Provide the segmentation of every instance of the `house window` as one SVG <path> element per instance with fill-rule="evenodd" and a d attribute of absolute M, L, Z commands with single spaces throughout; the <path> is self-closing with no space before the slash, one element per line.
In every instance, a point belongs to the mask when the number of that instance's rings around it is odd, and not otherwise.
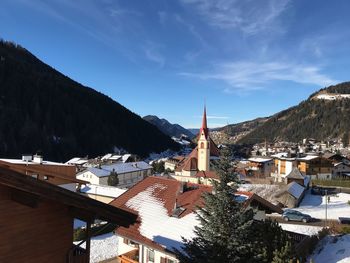
<path fill-rule="evenodd" d="M 37 174 L 34 174 L 30 176 L 34 178 L 37 179 L 38 179 L 38 175 Z"/>
<path fill-rule="evenodd" d="M 148 249 L 148 253 L 146 254 L 148 254 L 147 258 L 148 262 L 154 262 L 154 258 L 155 254 L 154 256 L 154 250 Z"/>
<path fill-rule="evenodd" d="M 125 244 L 129 244 L 129 240 L 127 238 L 123 238 L 123 243 Z"/>
<path fill-rule="evenodd" d="M 48 180 L 48 176 L 43 176 L 43 180 Z"/>

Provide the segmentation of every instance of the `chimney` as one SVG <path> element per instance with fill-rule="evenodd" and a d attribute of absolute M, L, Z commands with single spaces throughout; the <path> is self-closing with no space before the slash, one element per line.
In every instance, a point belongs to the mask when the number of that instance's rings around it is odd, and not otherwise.
<path fill-rule="evenodd" d="M 43 157 L 40 155 L 34 155 L 33 162 L 35 163 L 42 164 L 43 160 Z"/>
<path fill-rule="evenodd" d="M 33 157 L 32 156 L 31 154 L 23 154 L 22 157 L 22 161 L 27 162 L 31 162 Z"/>

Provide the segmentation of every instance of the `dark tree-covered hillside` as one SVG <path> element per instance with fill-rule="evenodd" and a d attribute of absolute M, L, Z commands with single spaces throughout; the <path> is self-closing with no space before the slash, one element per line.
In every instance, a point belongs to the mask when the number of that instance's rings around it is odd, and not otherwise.
<path fill-rule="evenodd" d="M 269 141 L 284 140 L 294 142 L 298 142 L 305 138 L 313 138 L 320 140 L 339 138 L 348 138 L 350 130 L 350 99 L 342 99 L 330 101 L 312 98 L 320 92 L 325 93 L 333 93 L 350 94 L 350 82 L 346 82 L 337 85 L 331 86 L 313 94 L 308 100 L 302 102 L 298 105 L 278 113 L 272 116 L 264 123 L 253 130 L 239 141 L 241 143 L 248 143 L 263 142 L 265 138 Z"/>
<path fill-rule="evenodd" d="M 169 148 L 177 149 L 178 145 L 155 127 L 110 98 L 90 88 L 83 86 L 60 73 L 42 62 L 24 48 L 10 42 L 0 41 L 0 157 L 20 157 L 22 153 L 34 153 L 40 151 L 47 159 L 63 161 L 75 156 L 94 156 L 113 151 L 114 147 L 123 148 L 130 152 L 144 156 L 151 152 L 159 152 Z"/>

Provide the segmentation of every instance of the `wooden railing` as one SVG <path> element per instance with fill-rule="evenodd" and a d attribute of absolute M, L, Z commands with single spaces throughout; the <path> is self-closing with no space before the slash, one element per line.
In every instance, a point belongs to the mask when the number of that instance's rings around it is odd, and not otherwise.
<path fill-rule="evenodd" d="M 68 256 L 67 262 L 70 263 L 89 263 L 89 261 L 88 254 L 86 250 L 78 246 L 74 245 L 74 247 L 69 251 Z"/>
<path fill-rule="evenodd" d="M 122 255 L 118 256 L 120 263 L 138 263 L 139 251 L 140 250 L 136 249 Z"/>

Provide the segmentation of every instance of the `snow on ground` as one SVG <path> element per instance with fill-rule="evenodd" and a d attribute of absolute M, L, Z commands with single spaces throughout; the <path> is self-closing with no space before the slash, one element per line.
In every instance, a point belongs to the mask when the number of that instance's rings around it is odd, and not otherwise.
<path fill-rule="evenodd" d="M 333 236 L 328 236 L 321 240 L 311 256 L 308 258 L 310 263 L 312 258 L 312 262 L 321 263 L 350 263 L 350 234 L 339 237 Z"/>
<path fill-rule="evenodd" d="M 152 193 L 161 190 L 164 186 L 160 184 L 156 184 L 149 187 L 144 191 L 139 193 L 127 202 L 126 206 L 136 210 L 141 218 L 141 224 L 139 229 L 141 234 L 146 237 L 165 247 L 170 250 L 174 248 L 180 249 L 183 243 L 181 238 L 192 239 L 195 235 L 194 231 L 194 226 L 201 224 L 197 219 L 195 214 L 191 213 L 181 218 L 169 217 L 167 211 L 163 205 L 162 201 L 154 197 Z"/>
<path fill-rule="evenodd" d="M 273 196 L 279 189 L 280 191 L 280 186 L 276 185 L 262 184 L 243 184 L 239 187 L 238 191 L 245 191 L 252 192 L 269 201 L 273 203 L 275 203 L 276 202 Z"/>
<path fill-rule="evenodd" d="M 118 255 L 118 238 L 115 234 L 111 233 L 110 233 L 102 235 L 91 238 L 90 257 L 90 262 L 95 263 L 108 259 L 115 257 Z M 86 243 L 84 242 L 80 247 L 85 248 Z M 80 241 L 76 242 L 73 243 L 78 244 Z"/>
<path fill-rule="evenodd" d="M 306 194 L 299 207 L 293 209 L 309 215 L 315 218 L 321 219 L 325 218 L 326 197 L 318 195 L 312 195 L 309 190 Z M 327 219 L 337 219 L 340 217 L 350 217 L 350 205 L 347 203 L 350 199 L 350 194 L 343 193 L 339 193 L 336 195 L 329 196 L 330 200 L 327 204 Z"/>
<path fill-rule="evenodd" d="M 322 230 L 322 227 L 314 226 L 301 225 L 293 224 L 287 224 L 279 223 L 283 230 L 301 234 L 312 236 L 313 235 L 317 235 L 320 230 Z"/>

